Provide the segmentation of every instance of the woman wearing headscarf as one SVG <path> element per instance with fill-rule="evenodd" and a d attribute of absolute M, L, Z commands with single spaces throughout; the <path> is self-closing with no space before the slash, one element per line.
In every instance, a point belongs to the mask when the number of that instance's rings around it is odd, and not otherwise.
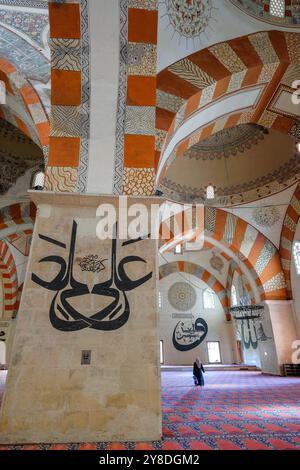
<path fill-rule="evenodd" d="M 203 373 L 205 373 L 205 371 L 202 363 L 199 357 L 197 357 L 194 363 L 193 368 L 193 374 L 196 387 L 197 386 L 204 386 L 204 378 Z"/>

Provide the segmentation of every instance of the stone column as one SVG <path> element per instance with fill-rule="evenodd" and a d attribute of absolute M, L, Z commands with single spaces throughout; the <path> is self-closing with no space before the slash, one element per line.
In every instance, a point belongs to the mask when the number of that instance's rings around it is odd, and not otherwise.
<path fill-rule="evenodd" d="M 96 235 L 96 209 L 101 203 L 112 204 L 118 210 L 119 199 L 114 197 L 37 192 L 31 195 L 38 208 L 38 212 L 19 313 L 0 420 L 0 443 L 73 442 L 156 440 L 161 438 L 161 398 L 155 286 L 157 277 L 156 268 L 157 242 L 153 239 L 141 239 L 129 244 L 121 240 L 99 240 Z M 158 203 L 156 198 L 130 198 L 127 205 Z"/>
<path fill-rule="evenodd" d="M 266 336 L 264 341 L 259 340 L 259 348 L 262 370 L 262 372 L 278 375 L 282 374 L 282 365 L 285 363 L 292 363 L 292 355 L 294 351 L 292 347 L 295 340 L 297 340 L 297 334 L 292 305 L 292 301 L 265 301 L 265 310 L 263 324 L 264 332 Z"/>

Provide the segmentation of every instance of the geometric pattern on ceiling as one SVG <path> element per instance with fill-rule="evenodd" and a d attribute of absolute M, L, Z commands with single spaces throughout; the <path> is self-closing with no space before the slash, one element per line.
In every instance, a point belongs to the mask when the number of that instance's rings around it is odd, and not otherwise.
<path fill-rule="evenodd" d="M 287 285 L 288 298 L 291 299 L 293 298 L 291 282 L 291 263 L 293 244 L 295 234 L 299 220 L 300 216 L 300 185 L 298 185 L 292 198 L 289 206 L 287 209 L 284 221 L 281 234 L 280 247 L 279 254 L 280 252 L 281 262 Z"/>
<path fill-rule="evenodd" d="M 233 253 L 238 256 L 239 260 L 247 267 L 258 288 L 262 300 L 283 300 L 287 299 L 286 283 L 281 264 L 279 253 L 276 247 L 261 233 L 242 219 L 228 212 L 216 208 L 206 207 L 205 212 L 204 236 L 222 245 Z M 171 218 L 163 221 L 160 228 L 160 234 L 169 234 L 169 238 L 161 240 L 160 252 L 163 253 L 173 248 L 173 244 L 184 243 L 188 241 L 197 242 L 199 240 L 203 243 L 203 230 L 194 225 L 195 221 L 191 221 L 189 217 L 183 216 L 185 209 Z M 182 233 L 182 223 L 184 220 L 184 240 L 179 241 Z"/>
<path fill-rule="evenodd" d="M 189 153 L 189 158 L 194 158 L 197 160 L 210 160 L 226 158 L 230 156 L 236 156 L 254 147 L 264 140 L 266 134 L 268 134 L 268 130 L 258 125 L 250 124 L 246 124 L 233 127 L 225 130 L 221 133 L 217 133 L 199 144 L 194 145 Z"/>
<path fill-rule="evenodd" d="M 278 14 L 282 10 L 283 16 L 275 16 L 270 13 L 270 0 L 230 0 L 232 4 L 251 16 L 252 16 L 262 21 L 276 25 L 276 24 L 281 25 L 296 27 L 300 24 L 299 0 L 283 0 L 279 3 L 283 3 L 282 7 L 278 10 Z"/>
<path fill-rule="evenodd" d="M 291 85 L 300 75 L 300 34 L 274 31 L 256 33 L 215 45 L 195 53 L 171 65 L 166 69 L 159 73 L 157 86 L 156 145 L 156 159 L 158 165 L 159 183 L 164 176 L 169 165 L 177 158 L 195 145 L 220 131 L 240 124 L 254 123 L 295 136 L 299 131 L 299 117 L 297 107 L 288 107 L 287 102 L 293 91 Z M 246 109 L 241 109 L 226 116 L 216 116 L 203 126 L 184 137 L 183 131 L 196 115 L 200 115 L 212 105 L 226 99 L 232 99 L 236 93 L 247 92 L 257 89 L 259 87 L 259 98 Z M 180 128 L 180 139 L 174 148 L 174 137 Z"/>

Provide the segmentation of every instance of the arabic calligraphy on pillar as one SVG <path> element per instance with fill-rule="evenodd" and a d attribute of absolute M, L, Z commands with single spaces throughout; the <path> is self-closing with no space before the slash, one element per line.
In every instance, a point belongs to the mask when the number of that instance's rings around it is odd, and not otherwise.
<path fill-rule="evenodd" d="M 108 279 L 96 284 L 90 289 L 87 284 L 79 282 L 74 276 L 74 260 L 77 232 L 77 223 L 73 221 L 72 231 L 69 249 L 68 259 L 66 262 L 63 256 L 48 256 L 41 259 L 38 263 L 57 263 L 60 267 L 60 271 L 52 281 L 45 281 L 33 273 L 31 281 L 48 290 L 56 293 L 51 303 L 49 315 L 52 326 L 57 329 L 64 332 L 78 331 L 87 328 L 105 331 L 117 330 L 126 324 L 130 315 L 130 304 L 126 293 L 141 286 L 152 278 L 152 272 L 136 280 L 129 279 L 124 267 L 130 263 L 147 263 L 144 259 L 138 256 L 126 256 L 117 263 L 117 250 L 118 228 L 115 224 L 115 236 L 112 240 L 110 267 L 110 275 Z M 108 298 L 111 302 L 94 315 L 88 316 L 77 310 L 71 305 L 70 300 L 87 294 L 91 294 Z M 66 244 L 52 238 L 39 234 L 39 238 L 43 241 L 67 250 Z M 140 243 L 141 239 L 123 241 L 122 246 L 124 247 L 134 243 Z"/>

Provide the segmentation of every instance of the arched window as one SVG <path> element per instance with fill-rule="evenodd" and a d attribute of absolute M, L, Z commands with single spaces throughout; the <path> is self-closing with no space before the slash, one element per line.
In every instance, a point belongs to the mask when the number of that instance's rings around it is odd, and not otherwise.
<path fill-rule="evenodd" d="M 32 182 L 32 189 L 41 190 L 45 187 L 44 186 L 45 175 L 43 171 L 38 171 L 33 175 Z"/>
<path fill-rule="evenodd" d="M 210 185 L 208 187 L 207 185 L 206 192 L 206 198 L 209 199 L 214 199 L 215 197 L 215 191 L 214 186 Z"/>
<path fill-rule="evenodd" d="M 233 284 L 231 287 L 231 306 L 233 307 L 238 305 L 237 293 L 236 288 Z"/>
<path fill-rule="evenodd" d="M 285 17 L 285 0 L 270 0 L 270 14 L 273 16 L 283 18 Z"/>
<path fill-rule="evenodd" d="M 293 246 L 293 253 L 296 270 L 297 274 L 300 275 L 300 241 L 296 241 Z"/>
<path fill-rule="evenodd" d="M 203 300 L 204 308 L 208 309 L 212 309 L 215 308 L 215 296 L 214 292 L 208 289 L 206 289 L 203 293 Z"/>
<path fill-rule="evenodd" d="M 160 291 L 158 293 L 158 307 L 161 311 L 162 307 L 162 295 Z"/>

